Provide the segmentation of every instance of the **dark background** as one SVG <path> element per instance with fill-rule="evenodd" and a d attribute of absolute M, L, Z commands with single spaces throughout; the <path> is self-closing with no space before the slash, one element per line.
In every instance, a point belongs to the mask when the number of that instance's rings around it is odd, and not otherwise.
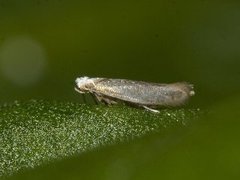
<path fill-rule="evenodd" d="M 15 100 L 43 99 L 80 102 L 82 97 L 73 90 L 75 78 L 79 76 L 122 78 L 163 83 L 182 81 L 188 81 L 195 85 L 196 96 L 191 101 L 190 106 L 204 107 L 211 106 L 227 98 L 239 95 L 240 83 L 240 72 L 239 68 L 240 62 L 240 2 L 231 0 L 220 1 L 196 0 L 187 1 L 163 0 L 132 0 L 112 1 L 104 0 L 100 1 L 92 0 L 84 1 L 70 0 L 47 0 L 43 1 L 37 0 L 0 0 L 0 103 L 11 102 Z"/>

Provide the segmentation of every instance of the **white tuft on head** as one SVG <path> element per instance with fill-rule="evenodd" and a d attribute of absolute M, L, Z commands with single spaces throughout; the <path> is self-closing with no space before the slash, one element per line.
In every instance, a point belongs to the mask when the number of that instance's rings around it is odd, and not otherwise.
<path fill-rule="evenodd" d="M 77 87 L 80 88 L 86 86 L 88 84 L 93 84 L 95 87 L 94 79 L 97 79 L 95 78 L 90 78 L 86 76 L 82 77 L 80 77 L 75 80 Z"/>

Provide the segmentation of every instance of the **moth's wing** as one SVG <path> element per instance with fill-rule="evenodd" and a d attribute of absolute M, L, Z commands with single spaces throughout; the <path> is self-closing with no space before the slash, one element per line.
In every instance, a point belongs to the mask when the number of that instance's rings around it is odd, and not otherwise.
<path fill-rule="evenodd" d="M 177 106 L 185 103 L 187 99 L 188 99 L 190 95 L 190 91 L 192 87 L 186 83 L 161 84 L 153 83 L 148 83 L 140 81 L 134 81 L 122 79 L 104 79 L 97 82 L 93 90 L 97 93 L 108 98 L 112 98 L 131 103 L 140 105 L 153 106 Z"/>
<path fill-rule="evenodd" d="M 94 92 L 102 96 L 128 102 L 130 103 L 146 105 L 151 105 L 155 104 L 156 98 L 156 93 L 160 91 L 159 88 L 161 86 L 165 86 L 164 84 L 146 83 L 147 82 L 138 81 L 134 81 L 122 79 L 104 79 L 95 83 L 95 87 L 93 89 Z"/>

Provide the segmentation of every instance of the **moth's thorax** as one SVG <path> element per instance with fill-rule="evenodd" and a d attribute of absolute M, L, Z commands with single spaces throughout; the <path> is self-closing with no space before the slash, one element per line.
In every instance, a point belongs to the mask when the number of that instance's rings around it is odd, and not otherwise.
<path fill-rule="evenodd" d="M 90 89 L 95 86 L 95 83 L 101 78 L 91 78 L 84 76 L 85 77 L 80 77 L 75 80 L 77 88 L 81 93 L 89 92 Z"/>

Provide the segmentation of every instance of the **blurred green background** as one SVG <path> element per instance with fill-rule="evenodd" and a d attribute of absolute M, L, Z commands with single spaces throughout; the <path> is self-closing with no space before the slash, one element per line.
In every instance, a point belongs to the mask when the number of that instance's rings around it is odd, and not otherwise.
<path fill-rule="evenodd" d="M 80 102 L 82 97 L 73 90 L 75 78 L 79 76 L 120 78 L 158 82 L 188 81 L 195 85 L 196 95 L 191 102 L 191 106 L 209 106 L 239 93 L 240 83 L 239 59 L 240 55 L 240 2 L 232 0 L 219 1 L 209 0 L 180 1 L 170 0 L 144 0 L 100 1 L 92 0 L 88 1 L 66 0 L 0 0 L 0 103 L 29 99 L 44 99 Z"/>
<path fill-rule="evenodd" d="M 136 179 L 147 179 L 145 176 L 189 179 L 195 178 L 204 179 L 214 177 L 218 179 L 233 176 L 239 177 L 239 122 L 240 90 L 240 1 L 234 0 L 186 0 L 182 1 L 170 0 L 142 0 L 102 1 L 90 0 L 86 1 L 72 0 L 0 0 L 0 104 L 17 100 L 39 99 L 75 102 L 84 102 L 81 96 L 73 90 L 75 78 L 79 76 L 122 78 L 163 83 L 182 81 L 191 82 L 195 87 L 196 95 L 191 100 L 188 106 L 200 108 L 204 112 L 210 112 L 206 118 L 202 117 L 199 122 L 185 129 L 187 134 L 172 132 L 168 134 L 163 132 L 127 145 L 111 147 L 73 159 L 74 163 L 69 159 L 70 166 L 64 161 L 56 167 L 56 175 L 64 180 L 66 171 L 61 171 L 61 166 L 64 169 L 69 168 L 69 175 L 79 179 L 78 167 L 82 167 L 82 177 L 92 175 L 93 179 L 107 172 L 113 173 L 113 180 L 118 174 L 116 170 L 118 167 L 123 168 L 123 176 L 125 170 L 136 173 Z M 38 170 L 36 175 L 39 179 L 55 172 L 51 165 L 45 169 Z M 110 164 L 102 167 L 102 163 Z M 130 164 L 130 168 L 124 164 Z M 165 138 L 160 137 L 164 134 Z"/>

